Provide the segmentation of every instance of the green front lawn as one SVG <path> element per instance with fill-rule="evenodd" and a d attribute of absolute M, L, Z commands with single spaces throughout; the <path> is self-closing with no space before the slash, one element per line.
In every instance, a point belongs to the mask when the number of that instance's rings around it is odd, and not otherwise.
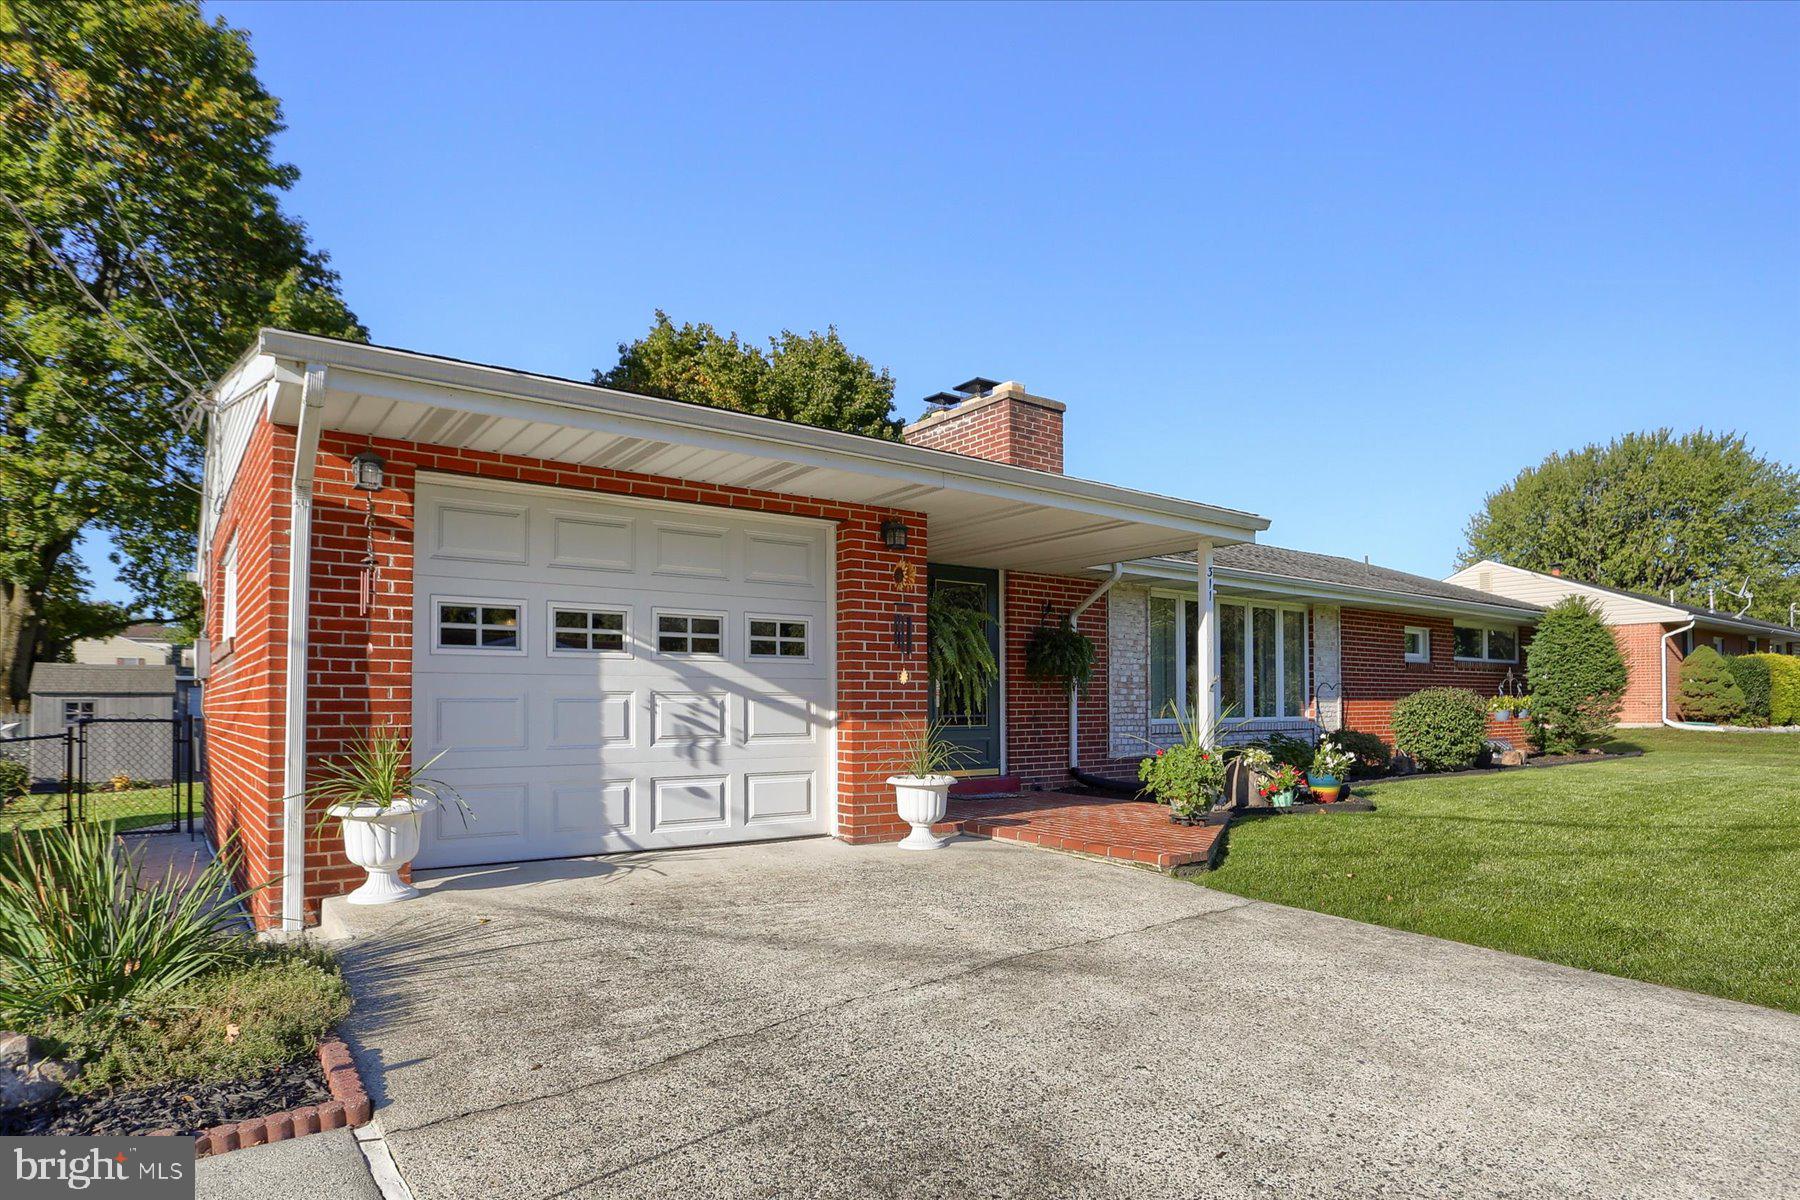
<path fill-rule="evenodd" d="M 1236 824 L 1220 868 L 1204 877 L 1204 885 L 1237 894 L 1522 954 L 1531 957 L 1800 1012 L 1800 735 L 1708 734 L 1659 729 L 1622 731 L 1618 743 L 1644 748 L 1643 758 L 1487 775 L 1399 780 L 1366 786 L 1379 812 L 1272 818 Z"/>

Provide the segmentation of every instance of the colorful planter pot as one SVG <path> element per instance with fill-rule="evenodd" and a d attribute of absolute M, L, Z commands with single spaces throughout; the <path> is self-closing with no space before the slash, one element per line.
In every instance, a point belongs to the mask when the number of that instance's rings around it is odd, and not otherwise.
<path fill-rule="evenodd" d="M 1296 793 L 1292 790 L 1271 793 L 1268 799 L 1273 807 L 1279 809 L 1291 809 L 1294 803 Z"/>
<path fill-rule="evenodd" d="M 1309 786 L 1318 803 L 1334 803 L 1338 798 L 1342 789 L 1342 780 L 1337 777 L 1328 775 L 1309 776 Z"/>

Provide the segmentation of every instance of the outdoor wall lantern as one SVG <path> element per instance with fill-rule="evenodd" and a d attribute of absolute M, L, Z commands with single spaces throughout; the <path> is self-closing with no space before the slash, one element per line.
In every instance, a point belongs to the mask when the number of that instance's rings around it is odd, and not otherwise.
<path fill-rule="evenodd" d="M 353 476 L 353 486 L 358 490 L 377 492 L 384 487 L 384 460 L 371 450 L 365 450 L 352 458 Z"/>
<path fill-rule="evenodd" d="M 909 529 L 903 520 L 890 518 L 884 521 L 881 526 L 882 539 L 886 547 L 893 550 L 904 550 L 908 548 Z"/>

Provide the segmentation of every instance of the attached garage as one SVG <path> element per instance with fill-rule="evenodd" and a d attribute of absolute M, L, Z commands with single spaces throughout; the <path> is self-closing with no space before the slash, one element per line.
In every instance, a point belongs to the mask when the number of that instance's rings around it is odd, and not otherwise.
<path fill-rule="evenodd" d="M 543 487 L 477 484 L 421 474 L 417 490 L 414 605 L 414 730 L 420 756 L 445 755 L 431 773 L 456 787 L 475 814 L 467 823 L 453 810 L 440 810 L 426 823 L 419 867 L 440 867 L 819 834 L 832 830 L 831 741 L 835 669 L 831 623 L 832 537 L 825 521 L 743 514 L 723 508 L 607 498 Z"/>

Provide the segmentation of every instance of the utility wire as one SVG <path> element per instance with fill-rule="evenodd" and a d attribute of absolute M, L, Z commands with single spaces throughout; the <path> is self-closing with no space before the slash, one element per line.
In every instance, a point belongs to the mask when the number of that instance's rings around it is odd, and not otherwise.
<path fill-rule="evenodd" d="M 94 411 L 64 388 L 47 365 L 29 350 L 21 339 L 8 326 L 0 325 L 0 331 L 4 332 L 23 357 L 36 366 L 53 388 L 67 400 L 96 422 L 97 426 L 135 456 L 160 472 L 167 472 L 170 482 L 186 488 L 198 495 L 204 496 L 203 490 L 165 462 L 159 462 L 113 429 L 106 419 Z"/>

